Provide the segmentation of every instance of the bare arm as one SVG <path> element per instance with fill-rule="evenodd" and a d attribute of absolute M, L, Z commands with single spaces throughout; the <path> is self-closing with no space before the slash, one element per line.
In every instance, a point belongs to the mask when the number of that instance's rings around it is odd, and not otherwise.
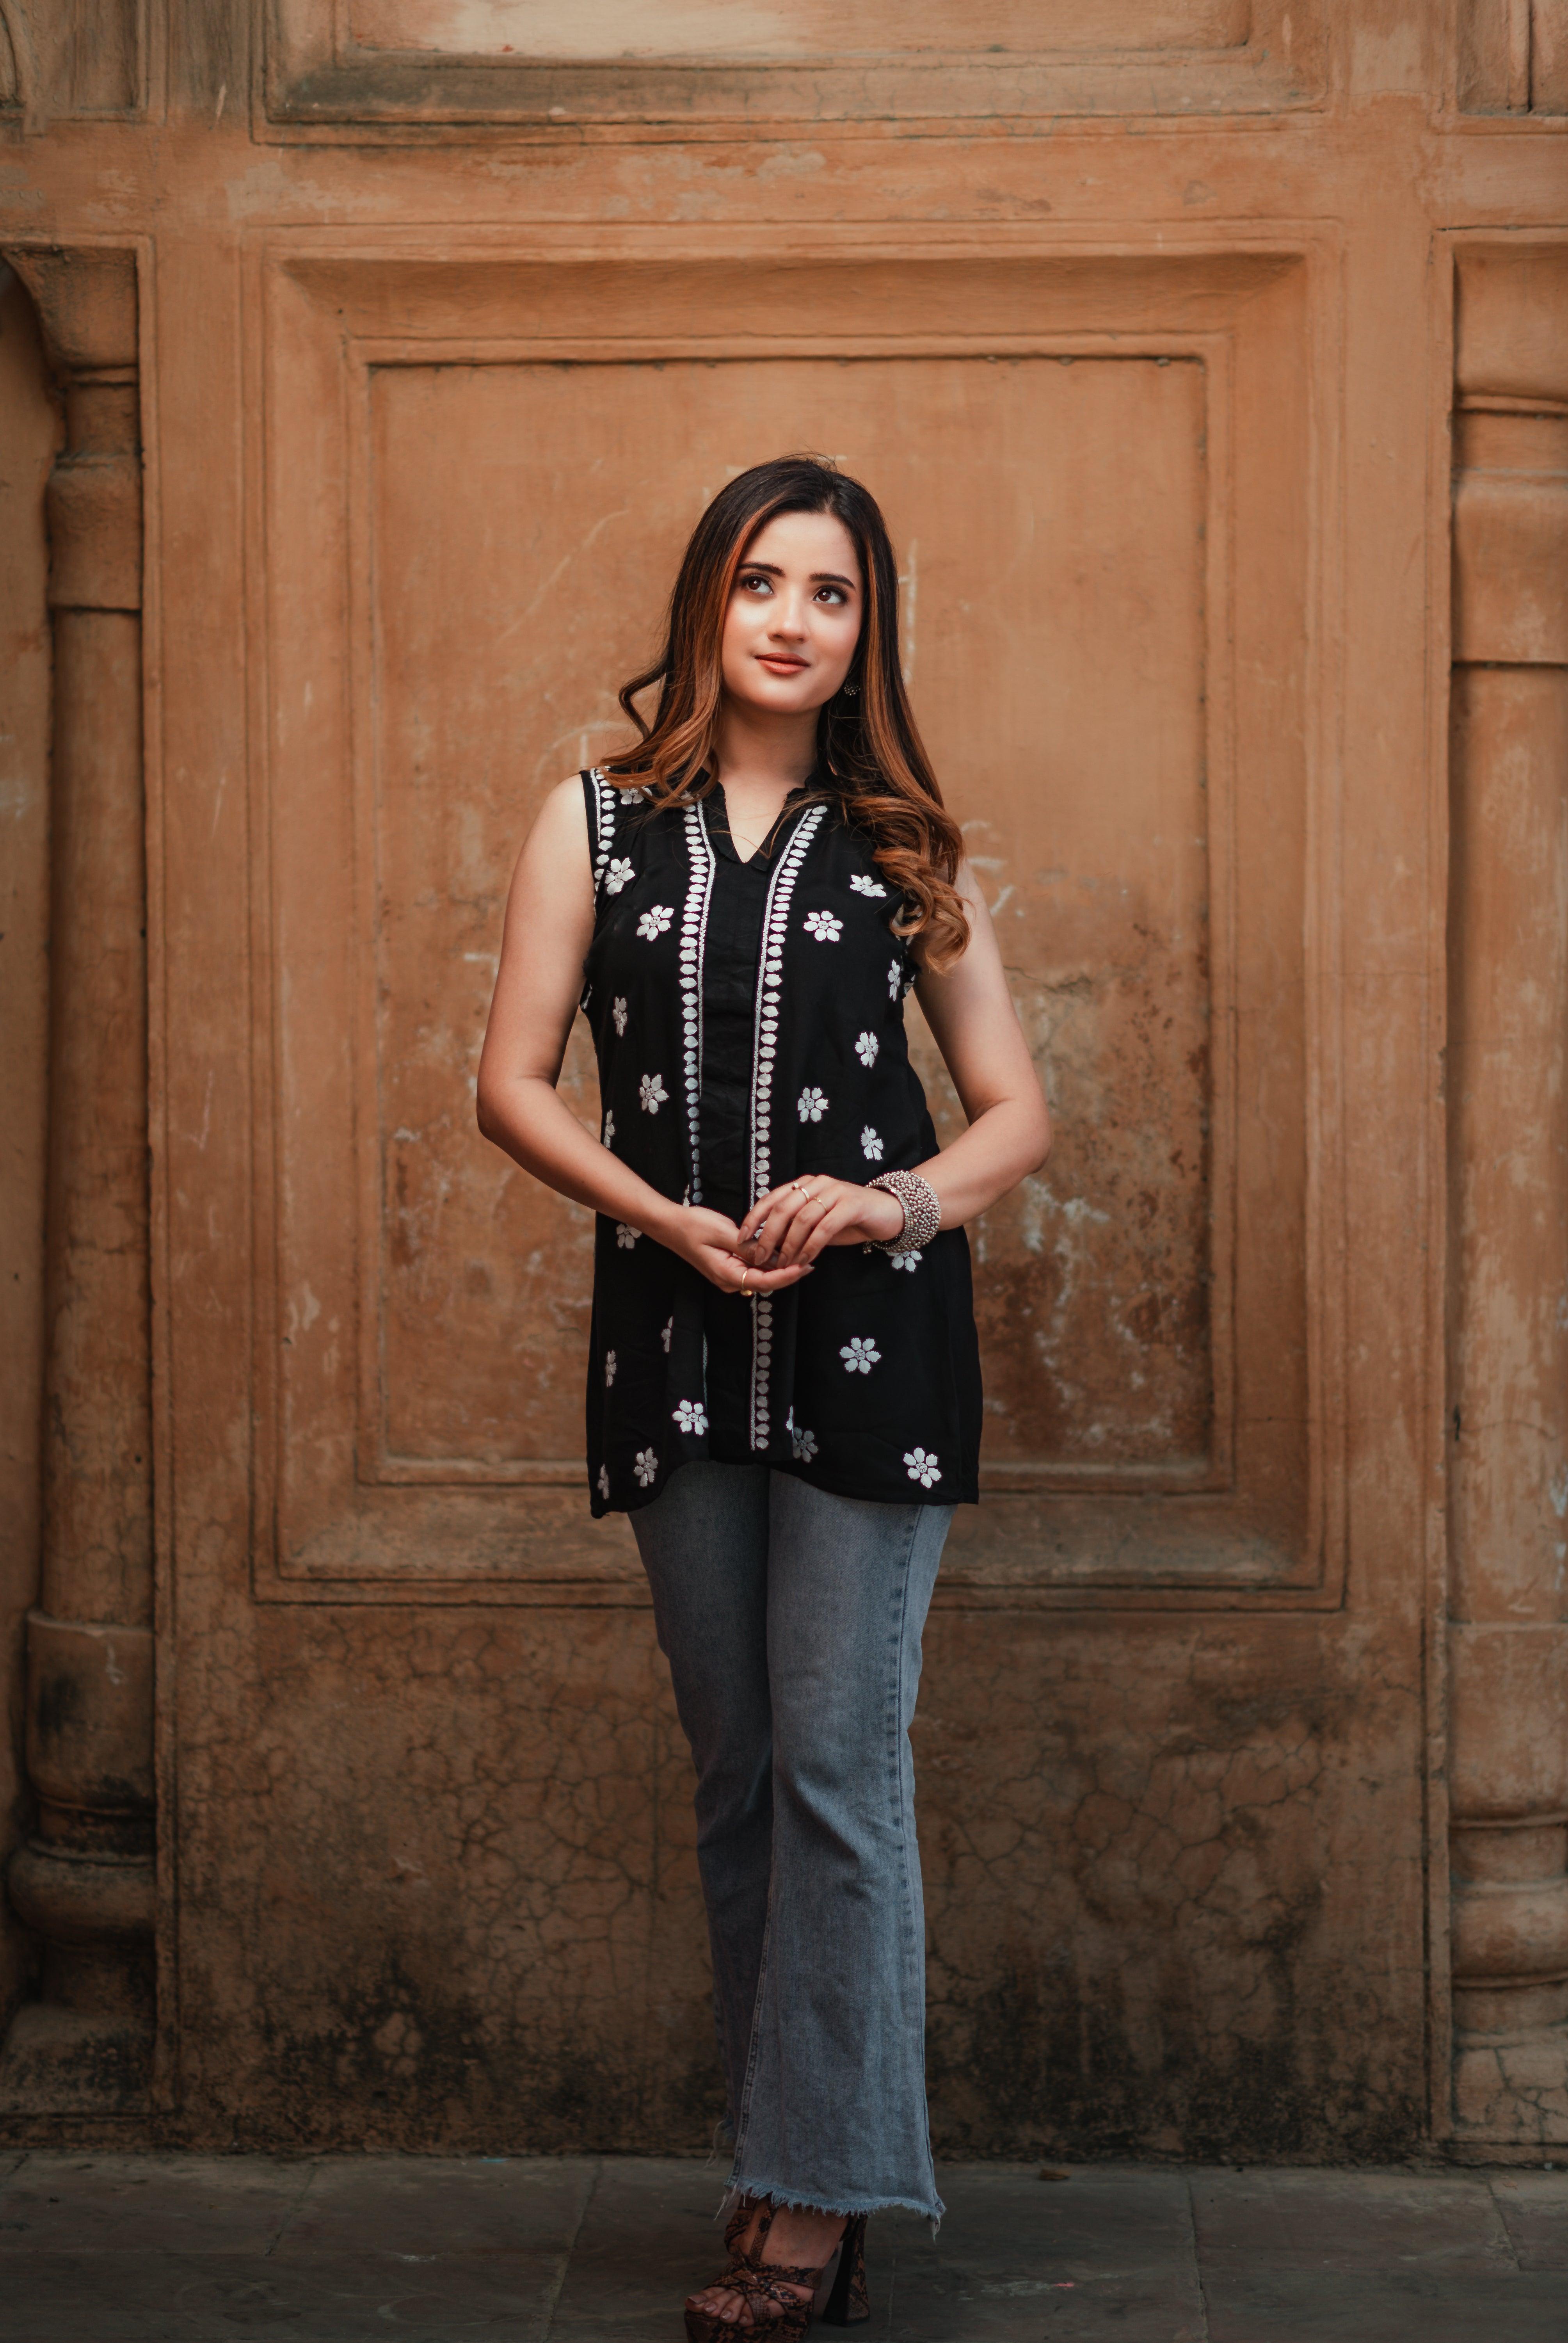
<path fill-rule="evenodd" d="M 926 970 L 917 980 L 918 995 L 970 1124 L 950 1146 L 918 1168 L 938 1196 L 943 1228 L 959 1226 L 980 1213 L 1044 1161 L 1051 1142 L 1050 1118 L 1010 996 L 991 920 L 974 877 L 965 863 L 957 882 L 970 917 L 970 945 L 956 964 L 940 977 Z M 838 1181 L 814 1181 L 809 1202 L 789 1186 L 758 1201 L 740 1227 L 742 1242 L 752 1242 L 767 1223 L 762 1258 L 812 1262 L 826 1245 L 890 1240 L 902 1226 L 902 1208 L 887 1192 Z"/>
<path fill-rule="evenodd" d="M 586 813 L 580 779 L 575 776 L 551 791 L 519 854 L 508 894 L 500 964 L 477 1076 L 477 1120 L 481 1132 L 555 1192 L 639 1230 L 689 1261 L 716 1284 L 734 1289 L 747 1263 L 736 1257 L 737 1230 L 723 1214 L 673 1203 L 598 1141 L 559 1097 L 557 1085 L 581 989 L 583 964 L 593 936 L 594 900 Z M 767 1292 L 797 1282 L 809 1268 L 803 1264 L 769 1272 L 749 1268 L 749 1290 Z"/>

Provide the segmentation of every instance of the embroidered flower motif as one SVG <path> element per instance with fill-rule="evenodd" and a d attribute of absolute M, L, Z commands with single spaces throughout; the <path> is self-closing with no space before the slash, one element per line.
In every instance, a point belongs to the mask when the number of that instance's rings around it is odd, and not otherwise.
<path fill-rule="evenodd" d="M 851 877 L 850 885 L 853 891 L 869 898 L 885 899 L 888 891 L 884 886 L 868 876 L 861 874 L 856 874 Z"/>
<path fill-rule="evenodd" d="M 819 910 L 806 914 L 803 922 L 805 931 L 819 941 L 836 941 L 841 934 L 842 922 L 837 916 L 826 910 Z"/>
<path fill-rule="evenodd" d="M 917 1446 L 912 1451 L 905 1453 L 903 1459 L 910 1479 L 919 1481 L 923 1487 L 929 1488 L 941 1476 L 936 1453 Z"/>
<path fill-rule="evenodd" d="M 618 1248 L 630 1250 L 638 1240 L 640 1232 L 623 1222 L 616 1223 L 616 1235 Z"/>
<path fill-rule="evenodd" d="M 602 1500 L 608 1502 L 610 1493 L 608 1469 L 602 1463 L 598 1474 L 598 1488 Z"/>
<path fill-rule="evenodd" d="M 890 1001 L 899 1000 L 901 976 L 900 965 L 896 959 L 890 963 L 889 971 Z"/>
<path fill-rule="evenodd" d="M 607 891 L 617 895 L 635 875 L 634 865 L 629 860 L 618 857 L 612 860 L 606 873 L 604 882 Z"/>
<path fill-rule="evenodd" d="M 799 1461 L 811 1462 L 818 1453 L 818 1445 L 814 1434 L 808 1429 L 792 1430 L 792 1444 L 794 1456 Z"/>
<path fill-rule="evenodd" d="M 683 1433 L 702 1435 L 708 1431 L 708 1416 L 705 1409 L 699 1403 L 682 1399 L 672 1412 L 673 1420 Z"/>
<path fill-rule="evenodd" d="M 621 792 L 623 803 L 638 803 L 646 802 L 648 799 L 648 790 L 639 786 L 623 789 Z"/>
<path fill-rule="evenodd" d="M 668 1101 L 669 1094 L 663 1086 L 661 1075 L 656 1074 L 643 1074 L 639 1085 L 639 1102 L 644 1111 L 657 1115 L 659 1105 Z"/>
<path fill-rule="evenodd" d="M 604 1120 L 602 1140 L 603 1145 L 608 1148 L 611 1146 L 615 1133 L 613 1112 L 607 1111 Z"/>
<path fill-rule="evenodd" d="M 604 1364 L 606 1388 L 609 1387 L 613 1384 L 617 1369 L 617 1353 L 611 1348 L 606 1353 Z"/>
<path fill-rule="evenodd" d="M 844 1346 L 840 1348 L 839 1355 L 845 1363 L 846 1372 L 869 1374 L 874 1365 L 879 1363 L 881 1355 L 871 1338 L 854 1337 Z"/>
<path fill-rule="evenodd" d="M 639 1485 L 645 1488 L 651 1484 L 657 1474 L 658 1462 L 656 1452 L 650 1447 L 637 1453 L 634 1461 L 634 1472 Z"/>
<path fill-rule="evenodd" d="M 673 908 L 666 905 L 653 905 L 639 917 L 637 929 L 638 936 L 645 940 L 654 940 L 668 930 L 673 918 Z"/>
<path fill-rule="evenodd" d="M 820 1121 L 829 1103 L 828 1098 L 819 1088 L 807 1087 L 801 1093 L 798 1101 L 798 1111 L 801 1122 L 816 1122 Z"/>
<path fill-rule="evenodd" d="M 908 1271 L 912 1272 L 916 1265 L 923 1258 L 920 1250 L 917 1249 L 908 1252 L 888 1256 L 891 1267 L 897 1271 Z"/>
<path fill-rule="evenodd" d="M 863 1154 L 868 1161 L 879 1161 L 883 1155 L 883 1141 L 879 1133 L 871 1126 L 865 1126 L 859 1135 Z"/>
<path fill-rule="evenodd" d="M 859 1033 L 855 1043 L 856 1051 L 862 1063 L 868 1068 L 873 1064 L 879 1052 L 879 1044 L 877 1036 L 868 1030 Z"/>
<path fill-rule="evenodd" d="M 674 1326 L 674 1318 L 673 1314 L 666 1322 L 661 1332 L 661 1342 L 664 1352 L 668 1354 L 670 1351 Z"/>
<path fill-rule="evenodd" d="M 612 1018 L 618 1037 L 624 1037 L 628 1021 L 628 1005 L 625 997 L 617 997 L 612 1003 Z"/>

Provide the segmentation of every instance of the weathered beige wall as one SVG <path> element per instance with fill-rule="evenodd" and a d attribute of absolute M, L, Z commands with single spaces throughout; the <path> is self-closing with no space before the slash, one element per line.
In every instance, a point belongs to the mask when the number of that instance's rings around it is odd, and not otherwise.
<path fill-rule="evenodd" d="M 712 60 L 697 15 L 661 63 L 657 5 L 588 12 L 578 60 L 507 53 L 508 12 L 378 6 L 153 9 L 105 1 L 94 55 L 53 32 L 13 58 L 3 238 L 45 294 L 133 252 L 146 508 L 146 695 L 114 754 L 145 749 L 158 1805 L 157 2059 L 147 2074 L 94 2067 L 136 1938 L 101 1896 L 57 1972 L 0 2067 L 18 2137 L 115 2105 L 165 2137 L 456 2146 L 698 2145 L 717 2105 L 687 1772 L 625 1525 L 588 1523 L 573 1463 L 586 1276 L 583 1227 L 477 1141 L 468 1101 L 509 858 L 539 789 L 611 738 L 614 686 L 644 649 L 674 548 L 724 473 L 790 443 L 843 452 L 886 494 L 905 567 L 913 690 L 988 887 L 1062 1130 L 1048 1172 L 976 1232 L 991 1404 L 985 1505 L 958 1524 L 931 1626 L 918 1735 L 930 1924 L 933 2118 L 949 2148 L 1389 2154 L 1460 2130 L 1462 2153 L 1538 2153 L 1568 2132 L 1542 2093 L 1568 2031 L 1544 2002 L 1523 2071 L 1483 2110 L 1453 2091 L 1447 1817 L 1449 1140 L 1442 1069 L 1450 987 L 1448 698 L 1455 253 L 1479 239 L 1555 248 L 1567 208 L 1548 48 L 1510 48 L 1502 3 L 1123 0 L 1084 49 L 1077 13 L 1013 6 L 861 11 L 868 57 L 807 55 L 816 16 L 755 9 L 736 54 Z M 110 1607 L 89 1540 L 64 1540 L 49 1566 L 83 1647 L 141 1616 Z M 129 1824 L 85 1751 L 65 1813 Z M 136 1363 L 116 1351 L 102 1423 L 130 1423 Z M 66 369 L 125 364 L 104 342 L 55 354 Z"/>

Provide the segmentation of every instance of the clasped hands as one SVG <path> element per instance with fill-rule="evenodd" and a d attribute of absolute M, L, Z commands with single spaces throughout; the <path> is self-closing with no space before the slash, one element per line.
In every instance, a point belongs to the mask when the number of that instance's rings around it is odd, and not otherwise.
<path fill-rule="evenodd" d="M 724 1291 L 768 1293 L 801 1281 L 827 1246 L 895 1241 L 904 1230 L 904 1207 L 891 1192 L 820 1175 L 805 1174 L 759 1198 L 738 1227 L 727 1215 L 701 1206 L 681 1206 L 673 1210 L 668 1222 L 648 1232 L 691 1263 Z"/>

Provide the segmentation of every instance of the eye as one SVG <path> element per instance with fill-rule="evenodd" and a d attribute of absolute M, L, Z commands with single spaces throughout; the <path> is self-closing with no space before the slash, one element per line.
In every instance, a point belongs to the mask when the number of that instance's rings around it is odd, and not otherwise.
<path fill-rule="evenodd" d="M 825 584 L 818 589 L 817 598 L 825 599 L 830 604 L 843 604 L 847 598 L 842 588 L 836 586 Z"/>
<path fill-rule="evenodd" d="M 763 593 L 771 592 L 771 582 L 766 576 L 759 573 L 744 573 L 739 582 L 743 591 Z"/>

